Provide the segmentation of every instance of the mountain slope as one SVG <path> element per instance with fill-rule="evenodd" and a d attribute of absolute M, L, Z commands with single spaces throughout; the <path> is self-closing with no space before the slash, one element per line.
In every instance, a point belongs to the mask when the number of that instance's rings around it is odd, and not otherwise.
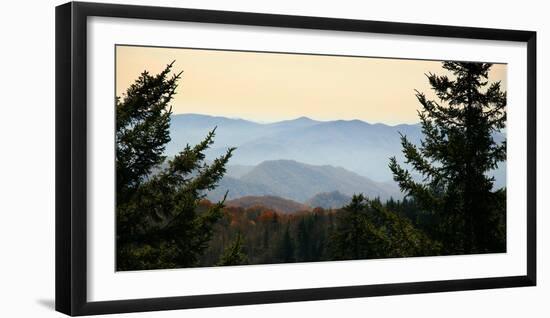
<path fill-rule="evenodd" d="M 294 200 L 300 202 L 304 202 L 318 193 L 325 192 L 338 191 L 347 195 L 352 195 L 356 193 L 363 193 L 368 196 L 373 197 L 379 196 L 384 199 L 394 196 L 394 198 L 401 197 L 398 188 L 385 183 L 376 182 L 345 169 L 327 165 L 319 166 L 310 165 L 290 160 L 276 160 L 263 162 L 246 174 L 241 177 L 239 181 L 260 185 L 270 189 L 274 195 Z"/>
<path fill-rule="evenodd" d="M 207 198 L 212 201 L 215 202 L 222 200 L 225 194 L 227 193 L 227 200 L 233 199 L 246 196 L 253 196 L 274 195 L 275 193 L 270 187 L 263 184 L 258 184 L 251 182 L 243 181 L 233 177 L 225 176 L 218 184 L 218 186 L 214 190 L 207 192 Z"/>
<path fill-rule="evenodd" d="M 262 206 L 266 208 L 271 209 L 277 212 L 284 213 L 292 213 L 300 211 L 307 211 L 311 210 L 311 207 L 294 201 L 275 196 L 247 196 L 228 201 L 226 203 L 227 206 L 232 206 L 236 207 L 249 208 L 256 206 Z"/>
<path fill-rule="evenodd" d="M 351 197 L 343 194 L 337 191 L 333 191 L 331 192 L 325 192 L 317 194 L 308 200 L 307 199 L 306 204 L 312 207 L 320 207 L 326 209 L 335 209 L 340 208 L 350 203 Z"/>

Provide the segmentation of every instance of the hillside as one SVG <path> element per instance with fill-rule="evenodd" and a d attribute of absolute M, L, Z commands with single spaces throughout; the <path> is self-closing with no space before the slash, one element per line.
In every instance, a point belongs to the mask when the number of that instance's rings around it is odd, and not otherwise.
<path fill-rule="evenodd" d="M 225 194 L 227 193 L 227 200 L 248 196 L 276 195 L 276 193 L 268 186 L 251 182 L 243 181 L 237 178 L 226 176 L 219 182 L 217 187 L 213 190 L 207 193 L 207 198 L 212 201 L 215 202 L 222 200 Z"/>
<path fill-rule="evenodd" d="M 254 167 L 239 178 L 225 176 L 216 188 L 208 194 L 208 198 L 213 201 L 220 200 L 227 191 L 229 200 L 245 196 L 262 196 L 267 195 L 281 197 L 303 203 L 319 193 L 337 191 L 348 196 L 358 193 L 362 193 L 370 197 L 379 197 L 385 199 L 402 197 L 397 185 L 373 181 L 343 168 L 326 165 L 320 166 L 310 165 L 290 160 L 276 160 L 272 161 L 266 161 Z"/>
<path fill-rule="evenodd" d="M 337 191 L 350 196 L 356 193 L 363 193 L 368 196 L 372 197 L 379 196 L 384 199 L 388 199 L 392 196 L 396 198 L 399 194 L 398 186 L 392 187 L 387 184 L 376 182 L 340 167 L 335 167 L 328 165 L 318 166 L 306 164 L 291 160 L 275 160 L 271 161 L 265 161 L 258 165 L 248 173 L 242 176 L 240 180 L 252 183 L 263 185 L 270 188 L 280 196 L 301 202 L 304 202 L 318 193 L 325 192 Z"/>
<path fill-rule="evenodd" d="M 275 196 L 246 196 L 237 199 L 231 200 L 226 202 L 226 206 L 241 207 L 247 209 L 256 206 L 262 206 L 280 213 L 286 213 L 284 214 L 292 213 L 300 211 L 310 211 L 311 207 L 294 201 Z"/>
<path fill-rule="evenodd" d="M 325 192 L 317 194 L 308 200 L 307 199 L 306 204 L 312 207 L 320 207 L 326 209 L 338 209 L 350 203 L 351 197 L 343 194 L 337 191 L 330 192 Z"/>

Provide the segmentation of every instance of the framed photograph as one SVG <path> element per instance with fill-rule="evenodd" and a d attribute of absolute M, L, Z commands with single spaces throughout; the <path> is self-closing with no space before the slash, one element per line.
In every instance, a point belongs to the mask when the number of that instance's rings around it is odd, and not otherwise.
<path fill-rule="evenodd" d="M 84 315 L 481 289 L 536 285 L 536 32 L 524 31 L 188 9 L 72 2 L 56 7 L 56 310 L 71 315 Z"/>

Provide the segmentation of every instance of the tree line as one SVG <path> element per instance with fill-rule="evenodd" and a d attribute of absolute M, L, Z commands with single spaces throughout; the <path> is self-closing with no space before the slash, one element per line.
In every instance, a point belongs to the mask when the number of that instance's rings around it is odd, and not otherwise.
<path fill-rule="evenodd" d="M 441 255 L 441 244 L 430 239 L 404 212 L 407 207 L 414 205 L 408 201 L 391 201 L 383 203 L 378 199 L 369 200 L 361 195 L 353 196 L 351 203 L 340 209 L 330 209 L 316 208 L 311 211 L 297 211 L 293 213 L 279 213 L 260 205 L 248 208 L 236 207 L 223 207 L 223 216 L 214 227 L 215 234 L 211 240 L 208 248 L 195 266 L 262 264 L 384 258 Z M 203 199 L 199 205 L 199 211 L 207 211 L 214 203 Z M 388 202 L 392 205 L 393 211 L 388 209 Z"/>
<path fill-rule="evenodd" d="M 452 76 L 428 74 L 427 78 L 439 100 L 429 100 L 423 92 L 417 92 L 416 96 L 422 108 L 419 113 L 424 139 L 419 146 L 413 144 L 403 134 L 401 141 L 406 162 L 400 163 L 394 158 L 389 158 L 389 167 L 406 198 L 402 201 L 370 199 L 360 194 L 354 196 L 349 204 L 337 210 L 316 209 L 312 212 L 283 215 L 261 208 L 241 210 L 224 206 L 224 200 L 212 203 L 204 200 L 206 193 L 214 188 L 224 175 L 235 148 L 231 148 L 223 155 L 206 164 L 204 152 L 214 143 L 215 128 L 198 145 L 188 145 L 169 161 L 163 154 L 168 141 L 172 101 L 183 73 L 171 74 L 174 61 L 157 75 L 144 71 L 122 97 L 116 97 L 116 270 L 132 270 L 205 266 L 317 261 L 502 252 L 506 251 L 506 190 L 493 190 L 494 179 L 487 174 L 506 159 L 506 143 L 495 143 L 493 133 L 506 128 L 506 92 L 501 91 L 500 82 L 488 83 L 490 63 L 443 62 L 442 67 Z M 413 172 L 421 177 L 413 177 Z"/>

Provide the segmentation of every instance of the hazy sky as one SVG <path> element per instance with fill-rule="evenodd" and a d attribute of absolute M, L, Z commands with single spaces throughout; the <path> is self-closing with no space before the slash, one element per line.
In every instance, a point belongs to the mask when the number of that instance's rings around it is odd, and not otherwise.
<path fill-rule="evenodd" d="M 144 69 L 155 75 L 172 61 L 176 60 L 173 71 L 184 71 L 173 104 L 173 113 L 195 113 L 247 119 L 262 122 L 270 122 L 306 116 L 317 120 L 359 119 L 367 122 L 393 124 L 418 122 L 417 110 L 420 106 L 414 95 L 415 89 L 431 95 L 431 89 L 424 74 L 429 72 L 440 74 L 444 72 L 439 61 L 428 61 L 395 59 L 266 53 L 122 46 L 116 46 L 116 95 L 122 96 L 126 89 Z M 494 65 L 489 77 L 490 81 L 502 80 L 503 89 L 506 89 L 506 65 Z"/>

